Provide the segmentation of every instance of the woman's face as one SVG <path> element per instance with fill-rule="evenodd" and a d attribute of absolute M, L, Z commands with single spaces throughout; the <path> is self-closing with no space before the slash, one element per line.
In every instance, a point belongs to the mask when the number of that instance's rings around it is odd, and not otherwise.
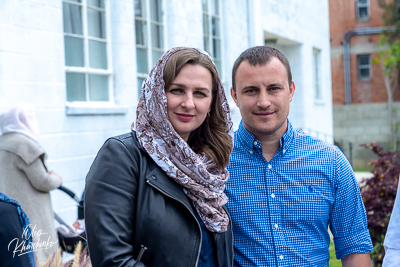
<path fill-rule="evenodd" d="M 169 120 L 177 133 L 186 141 L 187 141 L 191 132 L 199 127 L 203 123 L 206 118 L 207 114 L 210 110 L 212 101 L 212 80 L 211 71 L 200 65 L 185 64 L 182 68 L 171 84 L 166 90 L 167 104 L 167 111 Z"/>

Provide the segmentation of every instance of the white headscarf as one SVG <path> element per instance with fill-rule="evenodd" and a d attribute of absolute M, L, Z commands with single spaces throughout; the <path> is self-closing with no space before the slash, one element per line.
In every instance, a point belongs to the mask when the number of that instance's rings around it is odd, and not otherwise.
<path fill-rule="evenodd" d="M 39 129 L 36 118 L 35 113 L 35 109 L 32 104 L 24 103 L 19 103 L 14 106 L 0 115 L 0 126 L 1 134 L 3 134 L 15 132 L 20 133 L 30 138 L 40 145 L 38 140 L 39 134 Z"/>

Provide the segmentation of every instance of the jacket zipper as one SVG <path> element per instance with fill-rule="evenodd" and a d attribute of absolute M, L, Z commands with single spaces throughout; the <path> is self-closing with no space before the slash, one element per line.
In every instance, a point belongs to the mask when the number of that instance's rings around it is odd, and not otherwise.
<path fill-rule="evenodd" d="M 183 202 L 169 194 L 155 185 L 149 182 L 149 180 L 146 180 L 147 183 L 151 186 L 159 191 L 165 195 L 177 201 L 187 208 L 187 209 L 191 214 L 195 220 L 197 224 L 200 231 L 200 243 L 198 251 L 197 256 L 195 267 L 199 266 L 198 265 L 199 258 L 201 249 L 202 241 L 202 234 L 200 225 L 197 220 L 195 216 L 190 210 Z"/>

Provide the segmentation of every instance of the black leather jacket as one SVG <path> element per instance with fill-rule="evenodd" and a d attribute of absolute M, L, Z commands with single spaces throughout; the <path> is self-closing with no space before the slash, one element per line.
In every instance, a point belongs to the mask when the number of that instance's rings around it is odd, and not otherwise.
<path fill-rule="evenodd" d="M 142 245 L 147 248 L 140 260 L 146 267 L 155 266 L 188 267 L 197 266 L 201 245 L 201 228 L 195 217 L 190 203 L 181 186 L 168 177 L 162 169 L 155 164 L 138 142 L 134 132 L 108 139 L 98 153 L 86 178 L 85 199 L 85 217 L 89 251 L 93 266 L 134 266 Z M 232 266 L 233 259 L 232 230 L 231 222 L 227 231 L 223 233 L 213 233 L 218 264 L 219 267 L 227 267 Z"/>

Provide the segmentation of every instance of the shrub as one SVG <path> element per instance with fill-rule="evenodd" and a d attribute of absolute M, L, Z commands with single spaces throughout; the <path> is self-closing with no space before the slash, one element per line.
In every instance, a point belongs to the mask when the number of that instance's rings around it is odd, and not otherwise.
<path fill-rule="evenodd" d="M 379 157 L 376 159 L 372 159 L 369 163 L 372 168 L 373 177 L 362 181 L 360 188 L 367 214 L 368 226 L 372 241 L 374 245 L 374 251 L 371 255 L 375 267 L 381 266 L 383 261 L 384 251 L 383 244 L 389 221 L 395 200 L 400 171 L 400 152 L 385 152 L 383 148 L 373 142 L 369 145 L 365 144 L 361 145 L 369 149 Z"/>

